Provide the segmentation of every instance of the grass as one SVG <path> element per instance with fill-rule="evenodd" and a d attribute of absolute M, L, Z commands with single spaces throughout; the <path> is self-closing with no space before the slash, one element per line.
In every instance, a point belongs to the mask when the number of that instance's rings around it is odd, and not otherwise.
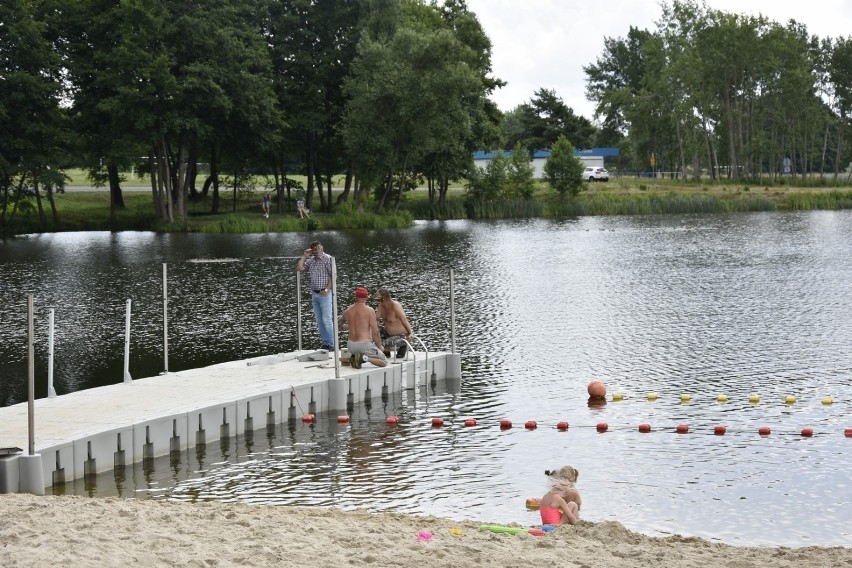
<path fill-rule="evenodd" d="M 713 213 L 786 210 L 852 209 L 852 189 L 828 185 L 823 177 L 820 184 L 808 179 L 802 186 L 791 186 L 789 182 L 774 185 L 765 180 L 742 183 L 655 179 L 621 178 L 605 183 L 590 184 L 576 197 L 557 195 L 543 183 L 539 183 L 532 200 L 508 199 L 471 203 L 466 201 L 466 192 L 460 184 L 450 189 L 444 203 L 430 203 L 425 188 L 404 194 L 399 210 L 374 214 L 374 203 L 367 202 L 358 210 L 350 203 L 339 205 L 333 213 L 315 212 L 310 218 L 302 219 L 295 212 L 294 202 L 283 203 L 280 214 L 275 203 L 269 220 L 262 216 L 260 204 L 263 187 L 253 192 L 238 192 L 235 203 L 232 191 L 222 190 L 218 215 L 211 214 L 210 197 L 189 201 L 187 220 L 164 224 L 154 219 L 151 191 L 123 191 L 125 207 L 110 218 L 109 195 L 106 190 L 71 190 L 55 196 L 60 222 L 55 224 L 47 211 L 44 225 L 40 224 L 34 202 L 30 200 L 21 208 L 13 226 L 0 227 L 13 234 L 81 230 L 153 230 L 165 232 L 259 233 L 322 230 L 403 228 L 412 226 L 415 219 L 484 219 L 687 213 Z M 71 172 L 72 181 L 87 183 L 82 173 Z M 128 176 L 125 187 L 135 185 Z"/>

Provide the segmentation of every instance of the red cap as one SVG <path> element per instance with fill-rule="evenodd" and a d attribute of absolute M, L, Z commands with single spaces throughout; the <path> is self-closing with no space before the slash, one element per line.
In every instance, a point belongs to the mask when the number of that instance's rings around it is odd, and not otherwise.
<path fill-rule="evenodd" d="M 358 298 L 363 298 L 365 299 L 369 297 L 369 293 L 367 289 L 363 287 L 360 287 L 355 290 L 355 296 Z"/>

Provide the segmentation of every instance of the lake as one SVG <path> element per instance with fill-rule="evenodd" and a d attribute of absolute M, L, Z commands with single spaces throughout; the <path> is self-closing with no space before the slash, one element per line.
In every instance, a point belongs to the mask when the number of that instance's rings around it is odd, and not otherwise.
<path fill-rule="evenodd" d="M 538 515 L 525 509 L 524 500 L 546 492 L 544 469 L 569 464 L 579 468 L 584 520 L 617 520 L 629 528 L 650 535 L 685 534 L 741 545 L 852 545 L 852 438 L 846 438 L 852 397 L 852 211 L 718 215 L 674 215 L 547 220 L 419 222 L 412 230 L 236 235 L 159 235 L 151 233 L 73 233 L 30 236 L 0 243 L 0 287 L 5 293 L 0 350 L 0 405 L 19 403 L 26 397 L 26 293 L 35 294 L 38 396 L 46 396 L 47 309 L 55 308 L 55 386 L 58 394 L 123 380 L 125 300 L 133 301 L 130 375 L 139 380 L 163 371 L 162 264 L 168 263 L 169 371 L 297 349 L 295 262 L 310 240 L 317 237 L 338 262 L 341 310 L 355 286 L 388 287 L 405 306 L 418 337 L 432 350 L 450 349 L 449 268 L 454 270 L 457 335 L 463 373 L 461 385 L 438 383 L 354 408 L 348 426 L 324 416 L 315 425 L 291 424 L 189 452 L 61 488 L 59 492 L 184 500 L 207 499 L 393 511 L 504 523 L 536 524 Z M 604 381 L 611 396 L 605 405 L 588 405 L 586 386 L 592 379 Z M 319 346 L 307 296 L 302 297 L 305 348 Z M 399 427 L 384 424 L 388 415 L 400 416 Z M 433 429 L 431 417 L 443 417 L 446 426 Z M 553 427 L 562 420 L 571 423 L 567 432 Z M 650 434 L 637 431 L 640 423 L 652 424 Z M 512 419 L 512 429 L 500 429 L 501 419 Z M 769 437 L 757 434 L 761 425 L 772 428 Z M 686 435 L 674 432 L 678 424 L 689 425 Z M 713 435 L 717 424 L 727 427 L 725 435 Z M 465 418 L 477 419 L 477 427 L 464 427 Z M 523 428 L 527 420 L 538 421 L 536 430 Z"/>

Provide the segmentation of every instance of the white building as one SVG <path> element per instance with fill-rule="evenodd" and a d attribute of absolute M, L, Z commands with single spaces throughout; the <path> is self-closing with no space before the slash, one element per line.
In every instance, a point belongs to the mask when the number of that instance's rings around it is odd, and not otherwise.
<path fill-rule="evenodd" d="M 619 154 L 619 148 L 593 148 L 586 150 L 575 150 L 575 155 L 584 165 L 584 167 L 604 167 L 604 157 L 617 157 Z M 544 165 L 550 154 L 550 150 L 537 150 L 532 153 L 532 159 L 531 164 L 534 170 L 534 179 L 542 179 L 544 176 Z M 497 151 L 476 151 L 473 156 L 475 166 L 482 170 L 486 168 L 489 161 L 497 155 Z M 511 156 L 511 151 L 503 151 L 503 155 L 507 158 Z"/>

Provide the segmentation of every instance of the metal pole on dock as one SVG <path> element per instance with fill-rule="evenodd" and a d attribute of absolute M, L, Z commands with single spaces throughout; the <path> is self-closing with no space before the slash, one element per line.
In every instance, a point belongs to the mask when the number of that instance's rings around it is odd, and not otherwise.
<path fill-rule="evenodd" d="M 450 311 L 451 333 L 451 353 L 456 354 L 456 330 L 455 319 L 454 296 L 454 271 L 451 267 L 449 273 L 450 297 Z"/>
<path fill-rule="evenodd" d="M 301 277 L 301 272 L 296 271 L 296 294 L 297 316 L 297 335 L 298 339 L 297 348 L 300 352 L 302 349 L 302 316 L 300 287 Z"/>
<path fill-rule="evenodd" d="M 167 263 L 163 263 L 163 317 L 164 325 L 163 329 L 164 337 L 164 374 L 168 374 L 168 309 L 167 286 Z"/>
<path fill-rule="evenodd" d="M 126 384 L 132 381 L 129 371 L 130 349 L 130 329 L 131 307 L 131 299 L 126 299 L 126 318 L 124 363 L 124 369 L 123 380 Z"/>
<path fill-rule="evenodd" d="M 336 260 L 332 256 L 332 290 L 333 316 L 333 320 L 334 344 L 333 342 L 334 354 L 333 352 L 335 367 L 335 378 L 340 378 L 340 355 L 339 342 L 338 313 L 337 300 L 338 296 Z"/>
<path fill-rule="evenodd" d="M 28 451 L 31 456 L 35 454 L 34 415 L 34 328 L 33 320 L 34 318 L 33 294 L 27 295 L 27 314 L 28 336 L 27 342 L 28 356 Z"/>
<path fill-rule="evenodd" d="M 49 314 L 48 357 L 48 397 L 53 398 L 57 396 L 53 383 L 54 346 L 54 309 L 50 307 Z"/>

